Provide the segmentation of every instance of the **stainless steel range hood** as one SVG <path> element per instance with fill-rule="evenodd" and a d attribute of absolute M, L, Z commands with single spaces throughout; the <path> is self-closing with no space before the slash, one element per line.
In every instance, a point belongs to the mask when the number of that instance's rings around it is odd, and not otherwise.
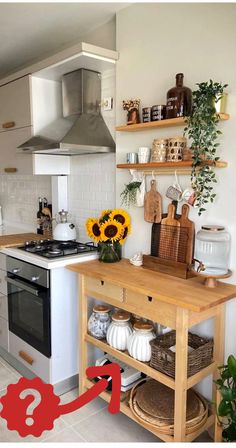
<path fill-rule="evenodd" d="M 115 143 L 109 131 L 101 114 L 100 106 L 101 100 L 101 75 L 97 72 L 85 69 L 80 69 L 62 76 L 63 118 L 55 121 L 41 131 L 39 135 L 34 136 L 18 147 L 24 153 L 50 154 L 61 155 L 76 155 L 102 153 L 115 152 Z"/>

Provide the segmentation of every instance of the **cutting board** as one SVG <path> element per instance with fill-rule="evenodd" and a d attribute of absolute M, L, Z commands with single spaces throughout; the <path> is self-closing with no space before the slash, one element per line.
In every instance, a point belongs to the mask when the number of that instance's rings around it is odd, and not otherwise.
<path fill-rule="evenodd" d="M 20 234 L 4 235 L 0 236 L 0 249 L 6 248 L 15 247 L 23 245 L 26 241 L 37 240 L 41 240 L 44 236 L 33 233 L 22 233 L 24 234 Z"/>
<path fill-rule="evenodd" d="M 193 253 L 194 249 L 194 244 L 195 226 L 193 221 L 192 221 L 188 218 L 189 212 L 189 206 L 185 203 L 182 207 L 182 212 L 181 216 L 179 220 L 181 228 L 183 228 L 187 229 L 187 245 L 185 253 L 185 262 L 188 264 L 192 264 Z"/>
<path fill-rule="evenodd" d="M 162 209 L 162 198 L 159 192 L 157 191 L 156 186 L 156 181 L 152 179 L 150 183 L 150 191 L 145 194 L 144 201 L 144 217 L 145 221 L 153 223 L 160 223 L 161 221 Z"/>
<path fill-rule="evenodd" d="M 173 204 L 169 204 L 167 217 L 162 219 L 161 222 L 160 245 L 159 243 L 159 257 L 162 258 L 171 260 L 176 261 L 178 260 L 178 251 L 180 231 L 180 222 L 175 217 L 175 207 Z"/>

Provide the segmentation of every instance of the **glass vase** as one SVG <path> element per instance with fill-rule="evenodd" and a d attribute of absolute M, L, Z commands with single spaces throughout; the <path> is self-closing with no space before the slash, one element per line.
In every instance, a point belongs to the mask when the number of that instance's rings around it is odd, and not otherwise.
<path fill-rule="evenodd" d="M 119 242 L 113 242 L 110 241 L 106 242 L 102 242 L 98 244 L 99 260 L 100 261 L 108 263 L 112 263 L 117 262 L 121 260 L 121 246 Z"/>

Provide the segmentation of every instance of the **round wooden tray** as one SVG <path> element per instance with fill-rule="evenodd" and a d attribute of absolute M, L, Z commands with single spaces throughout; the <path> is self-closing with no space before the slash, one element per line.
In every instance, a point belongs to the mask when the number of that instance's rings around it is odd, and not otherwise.
<path fill-rule="evenodd" d="M 208 274 L 204 273 L 204 271 L 197 272 L 195 269 L 191 269 L 191 271 L 194 275 L 199 277 L 203 277 L 205 286 L 209 288 L 216 288 L 219 282 L 217 281 L 220 279 L 228 278 L 232 275 L 232 271 L 230 270 L 225 274 L 218 275 Z"/>

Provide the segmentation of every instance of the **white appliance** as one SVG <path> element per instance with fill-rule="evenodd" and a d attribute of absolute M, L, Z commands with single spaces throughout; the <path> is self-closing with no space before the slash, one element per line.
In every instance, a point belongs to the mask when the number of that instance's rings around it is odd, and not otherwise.
<path fill-rule="evenodd" d="M 126 364 L 118 360 L 111 355 L 107 354 L 96 360 L 96 366 L 101 366 L 106 365 L 111 363 L 115 363 L 119 365 L 121 370 L 121 391 L 124 392 L 130 390 L 141 378 L 141 372 Z M 109 378 L 107 378 L 109 384 L 112 379 L 110 376 Z M 107 390 L 111 389 L 111 384 L 110 383 Z M 101 376 L 96 378 L 101 379 Z"/>
<path fill-rule="evenodd" d="M 68 212 L 63 209 L 56 215 L 56 221 L 57 223 L 53 231 L 53 238 L 58 241 L 66 241 L 75 240 L 76 238 L 76 231 L 74 223 L 68 222 Z"/>

